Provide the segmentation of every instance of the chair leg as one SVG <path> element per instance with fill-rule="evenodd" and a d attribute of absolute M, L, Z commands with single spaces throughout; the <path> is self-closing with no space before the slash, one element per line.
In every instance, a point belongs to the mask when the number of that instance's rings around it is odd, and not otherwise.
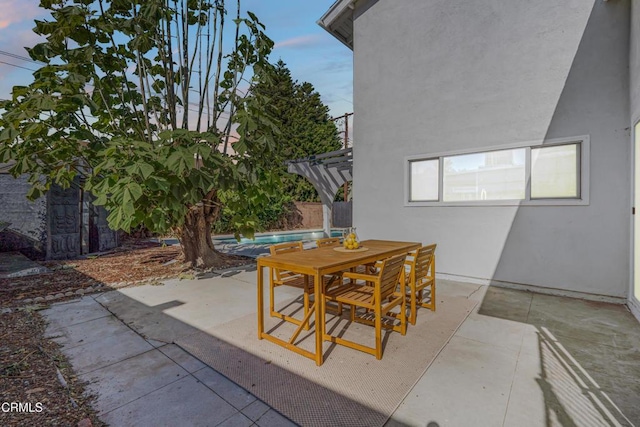
<path fill-rule="evenodd" d="M 309 291 L 308 293 L 306 289 L 305 290 L 303 294 L 304 306 L 304 315 L 306 318 L 306 316 L 309 311 L 310 304 L 309 297 Z M 304 326 L 304 330 L 310 330 L 310 322 Z"/>
<path fill-rule="evenodd" d="M 270 300 L 269 301 L 270 315 L 273 316 L 273 312 L 275 311 L 274 294 L 273 272 L 273 271 L 272 267 L 271 269 L 270 267 L 270 271 L 269 296 Z"/>
<path fill-rule="evenodd" d="M 432 306 L 431 310 L 434 311 L 436 310 L 436 261 L 435 254 L 432 260 L 432 264 L 430 269 L 433 279 L 432 283 L 431 284 L 431 298 L 432 302 L 431 306 Z"/>
<path fill-rule="evenodd" d="M 434 311 L 436 310 L 436 291 L 435 276 L 432 284 L 431 285 L 431 310 Z"/>
<path fill-rule="evenodd" d="M 382 339 L 381 335 L 382 329 L 382 315 L 379 305 L 375 311 L 375 334 L 376 348 L 375 346 L 376 357 L 379 361 L 382 357 Z"/>
<path fill-rule="evenodd" d="M 415 288 L 412 286 L 411 294 L 410 307 L 410 321 L 412 325 L 416 325 L 417 309 L 417 305 Z"/>
<path fill-rule="evenodd" d="M 418 305 L 422 307 L 430 309 L 431 311 L 435 311 L 436 309 L 436 304 L 435 285 L 433 284 L 430 285 L 429 302 L 428 304 L 421 299 L 418 300 Z"/>
<path fill-rule="evenodd" d="M 351 322 L 355 322 L 355 313 L 356 307 L 354 305 L 350 305 L 350 318 Z"/>
<path fill-rule="evenodd" d="M 401 323 L 401 333 L 403 336 L 406 335 L 407 326 L 406 305 L 406 299 L 404 296 L 404 290 L 403 288 L 402 296 L 400 313 L 401 313 L 400 319 Z"/>
<path fill-rule="evenodd" d="M 325 318 L 325 322 L 322 322 L 319 326 L 317 321 L 316 323 L 316 328 L 320 327 L 321 336 L 323 341 L 325 339 L 326 329 L 326 316 L 327 315 L 323 316 Z M 323 295 L 320 302 L 321 306 L 321 312 L 326 314 L 326 299 Z M 317 301 L 316 304 L 318 303 Z"/>

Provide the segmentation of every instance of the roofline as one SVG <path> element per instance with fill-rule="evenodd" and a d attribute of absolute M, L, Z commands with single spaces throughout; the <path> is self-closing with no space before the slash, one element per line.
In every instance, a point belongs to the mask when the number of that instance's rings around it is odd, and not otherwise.
<path fill-rule="evenodd" d="M 353 20 L 353 11 L 356 0 L 336 0 L 334 4 L 329 9 L 317 22 L 317 24 L 327 31 L 338 40 L 350 49 L 353 50 L 353 34 L 350 34 L 351 37 L 345 38 L 332 29 L 332 25 L 338 21 L 343 20 Z"/>

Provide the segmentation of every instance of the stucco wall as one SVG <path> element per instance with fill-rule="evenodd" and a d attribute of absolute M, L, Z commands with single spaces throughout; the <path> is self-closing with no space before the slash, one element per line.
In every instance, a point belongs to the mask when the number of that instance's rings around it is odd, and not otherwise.
<path fill-rule="evenodd" d="M 437 244 L 438 272 L 477 278 L 619 297 L 627 296 L 629 281 L 630 210 L 629 171 L 629 0 L 510 1 L 486 0 L 381 0 L 360 5 L 354 24 L 354 122 L 354 221 L 361 238 L 405 239 Z M 405 207 L 403 196 L 404 156 L 435 153 L 574 136 L 590 135 L 591 148 L 589 206 Z"/>

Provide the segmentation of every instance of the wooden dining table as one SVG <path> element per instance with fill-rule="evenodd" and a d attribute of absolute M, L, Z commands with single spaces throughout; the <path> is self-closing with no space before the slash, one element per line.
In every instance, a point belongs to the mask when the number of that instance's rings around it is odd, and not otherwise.
<path fill-rule="evenodd" d="M 360 242 L 360 247 L 366 250 L 343 251 L 337 251 L 335 247 L 324 247 L 263 257 L 257 260 L 257 296 L 258 338 L 267 340 L 314 360 L 319 367 L 323 362 L 323 339 L 320 324 L 325 321 L 320 302 L 324 296 L 323 276 L 330 275 L 362 265 L 369 264 L 399 254 L 408 253 L 421 247 L 421 243 L 413 242 L 378 240 L 367 240 Z M 314 284 L 314 301 L 307 314 L 290 339 L 287 342 L 264 331 L 264 268 L 289 270 L 301 274 L 309 275 Z M 310 326 L 311 314 L 315 319 L 315 353 L 295 345 L 295 341 L 304 326 Z"/>

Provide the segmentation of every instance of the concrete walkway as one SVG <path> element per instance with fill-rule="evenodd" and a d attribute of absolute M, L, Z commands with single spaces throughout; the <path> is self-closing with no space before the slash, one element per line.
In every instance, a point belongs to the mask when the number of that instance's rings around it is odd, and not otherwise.
<path fill-rule="evenodd" d="M 392 416 L 387 426 L 471 426 L 635 425 L 640 422 L 640 327 L 626 307 L 441 280 L 437 283 L 439 295 L 463 296 L 480 302 Z M 102 419 L 113 426 L 205 425 L 210 426 L 284 426 L 294 424 L 243 389 L 172 344 L 176 337 L 213 327 L 255 311 L 255 271 L 248 270 L 200 280 L 168 281 L 160 286 L 148 285 L 123 289 L 52 306 L 43 313 L 50 323 L 46 333 L 60 343 L 80 378 L 90 382 L 89 390 L 97 395 L 96 407 Z M 296 295 L 297 289 L 282 289 L 277 295 L 282 302 Z"/>
<path fill-rule="evenodd" d="M 147 311 L 139 310 L 137 319 L 143 318 L 149 323 L 139 324 L 141 330 L 152 329 L 151 338 L 135 331 L 105 307 L 115 304 L 122 310 L 127 299 L 130 308 L 137 310 L 131 300 L 121 291 L 113 291 L 105 294 L 85 297 L 80 300 L 57 304 L 42 313 L 49 322 L 45 335 L 63 346 L 62 351 L 69 359 L 79 379 L 88 382 L 87 392 L 98 396 L 94 406 L 101 420 L 112 426 L 223 426 L 228 427 L 255 426 L 268 427 L 296 425 L 246 391 L 170 342 L 177 333 L 190 333 L 191 327 L 181 322 L 155 322 L 169 306 L 165 305 L 157 306 Z M 167 289 L 163 286 L 138 288 L 144 294 Z M 178 282 L 173 287 L 185 290 Z M 204 285 L 211 280 L 193 283 Z M 197 291 L 195 286 L 189 290 Z"/>

